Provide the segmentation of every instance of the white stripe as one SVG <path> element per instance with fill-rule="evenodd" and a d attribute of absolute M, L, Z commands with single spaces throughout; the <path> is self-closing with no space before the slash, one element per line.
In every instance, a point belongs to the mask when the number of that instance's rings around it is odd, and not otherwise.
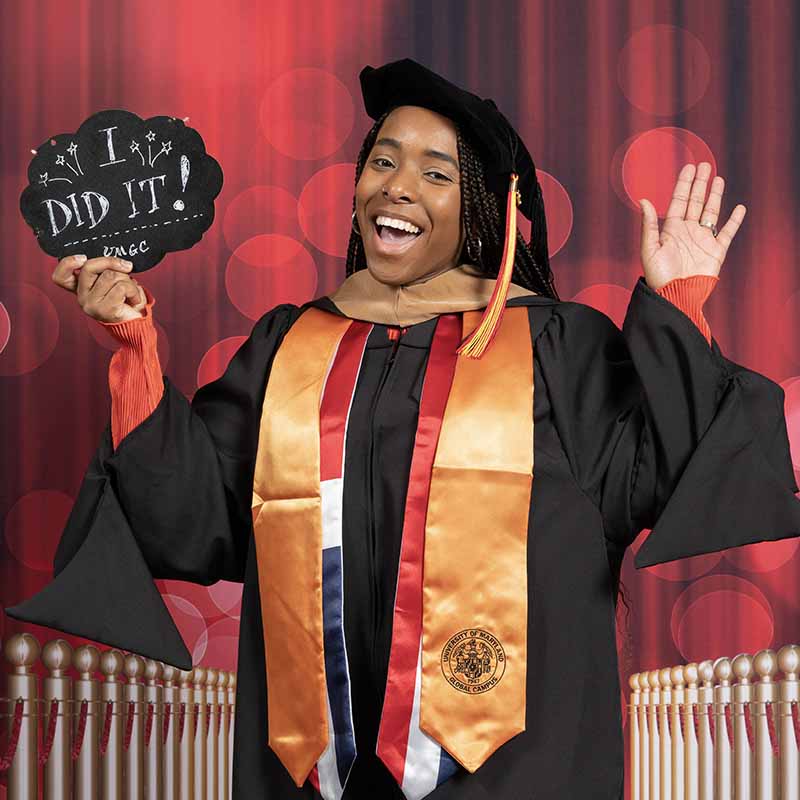
<path fill-rule="evenodd" d="M 420 728 L 420 711 L 422 640 L 420 636 L 415 682 L 414 696 L 403 781 L 402 790 L 407 800 L 420 800 L 436 788 L 441 754 L 441 746 Z"/>
<path fill-rule="evenodd" d="M 333 478 L 320 482 L 322 525 L 322 546 L 323 550 L 328 548 L 342 545 L 342 526 L 343 478 Z"/>
<path fill-rule="evenodd" d="M 327 716 L 328 720 L 329 738 L 328 746 L 318 760 L 317 765 L 320 788 L 320 792 L 324 800 L 340 800 L 343 794 L 343 788 L 339 782 L 335 748 L 335 737 L 332 722 L 332 717 L 328 695 L 326 691 Z"/>

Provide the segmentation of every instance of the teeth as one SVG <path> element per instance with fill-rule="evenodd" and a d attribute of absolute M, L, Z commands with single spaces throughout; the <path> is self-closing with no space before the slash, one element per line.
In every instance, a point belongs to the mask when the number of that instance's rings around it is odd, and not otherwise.
<path fill-rule="evenodd" d="M 422 232 L 420 228 L 408 222 L 399 220 L 388 216 L 378 216 L 376 219 L 376 224 L 380 226 L 388 226 L 409 232 L 415 234 Z"/>

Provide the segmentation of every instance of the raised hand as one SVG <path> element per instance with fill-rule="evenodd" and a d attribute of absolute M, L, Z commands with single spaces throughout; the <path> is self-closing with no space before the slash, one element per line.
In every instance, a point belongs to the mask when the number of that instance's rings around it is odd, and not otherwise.
<path fill-rule="evenodd" d="M 643 212 L 642 225 L 641 258 L 646 282 L 653 289 L 658 289 L 675 278 L 692 276 L 696 274 L 718 276 L 728 249 L 745 216 L 746 208 L 741 203 L 735 207 L 728 220 L 715 237 L 711 228 L 700 223 L 717 223 L 725 181 L 719 174 L 713 179 L 707 201 L 706 192 L 711 169 L 710 163 L 702 161 L 696 171 L 693 163 L 686 164 L 680 171 L 662 229 L 659 231 L 658 216 L 654 205 L 647 199 L 640 200 Z"/>

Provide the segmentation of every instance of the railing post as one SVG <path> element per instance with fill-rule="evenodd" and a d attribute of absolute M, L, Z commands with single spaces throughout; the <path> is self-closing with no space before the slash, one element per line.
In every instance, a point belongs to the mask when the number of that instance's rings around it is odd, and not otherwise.
<path fill-rule="evenodd" d="M 86 701 L 86 720 L 78 756 L 75 762 L 75 771 L 74 794 L 75 800 L 99 800 L 98 764 L 99 735 L 103 719 L 103 711 L 99 698 L 99 683 L 95 675 L 101 662 L 99 649 L 91 645 L 82 645 L 73 652 L 72 665 L 79 674 L 73 685 L 74 702 L 73 711 L 73 744 L 77 741 L 82 702 Z"/>
<path fill-rule="evenodd" d="M 46 750 L 52 733 L 50 748 L 44 768 L 44 800 L 72 800 L 72 768 L 70 748 L 70 727 L 71 719 L 69 708 L 72 697 L 71 680 L 65 671 L 71 666 L 72 648 L 66 640 L 58 638 L 47 642 L 42 651 L 42 663 L 49 673 L 43 682 L 43 734 L 42 745 Z M 57 701 L 54 719 L 51 714 L 52 701 Z"/>
<path fill-rule="evenodd" d="M 698 675 L 702 684 L 698 689 L 698 699 L 697 714 L 699 735 L 698 754 L 699 800 L 714 800 L 714 751 L 711 733 L 712 718 L 714 713 L 713 696 L 714 668 L 711 660 L 704 660 L 698 666 Z"/>
<path fill-rule="evenodd" d="M 229 751 L 229 796 L 232 797 L 232 783 L 234 756 L 234 732 L 236 717 L 235 713 L 236 709 L 236 697 L 237 677 L 235 672 L 230 672 L 228 682 L 228 693 L 229 715 L 230 720 L 228 741 Z"/>
<path fill-rule="evenodd" d="M 659 670 L 651 670 L 648 674 L 648 684 L 650 688 L 650 694 L 647 714 L 648 718 L 649 758 L 649 797 L 653 800 L 660 800 L 660 746 L 659 723 L 659 710 L 661 702 L 661 692 Z"/>
<path fill-rule="evenodd" d="M 698 665 L 695 661 L 684 666 L 684 676 L 686 683 L 683 704 L 683 727 L 685 780 L 684 791 L 685 800 L 699 800 L 698 743 L 694 727 L 693 706 L 698 700 Z"/>
<path fill-rule="evenodd" d="M 778 670 L 776 653 L 770 649 L 765 649 L 758 652 L 753 659 L 754 670 L 759 679 L 754 685 L 753 724 L 755 736 L 756 782 L 756 800 L 773 800 L 779 797 L 779 772 L 778 757 L 773 751 L 771 729 L 777 738 L 779 734 L 778 719 L 775 715 L 775 710 L 778 706 L 778 691 L 773 679 Z"/>
<path fill-rule="evenodd" d="M 629 679 L 629 686 L 631 690 L 628 707 L 629 719 L 629 735 L 630 769 L 629 783 L 631 800 L 640 800 L 640 737 L 639 722 L 641 698 L 641 692 L 638 673 L 633 673 Z"/>
<path fill-rule="evenodd" d="M 37 737 L 38 723 L 38 692 L 36 675 L 30 672 L 31 666 L 35 664 L 40 654 L 40 646 L 38 640 L 29 633 L 22 633 L 11 637 L 6 643 L 4 649 L 5 658 L 13 671 L 7 676 L 8 718 L 8 730 L 10 734 L 17 697 L 23 699 L 21 726 L 15 754 L 8 775 L 7 800 L 26 800 L 38 797 Z"/>
<path fill-rule="evenodd" d="M 672 738 L 672 783 L 673 793 L 672 800 L 684 800 L 685 786 L 685 750 L 682 726 L 681 711 L 684 701 L 684 668 L 681 664 L 671 668 L 672 696 L 672 703 L 670 711 L 670 718 Z"/>
<path fill-rule="evenodd" d="M 163 682 L 163 715 L 169 719 L 164 724 L 167 730 L 167 735 L 163 745 L 163 800 L 178 800 L 179 794 L 179 747 L 178 734 L 179 692 L 176 682 L 179 672 L 176 668 L 170 665 L 164 665 L 162 674 Z M 163 729 L 159 728 L 159 737 L 163 737 Z"/>
<path fill-rule="evenodd" d="M 159 682 L 163 669 L 162 664 L 154 659 L 145 659 L 144 678 L 145 676 L 144 701 L 140 718 L 144 732 L 144 793 L 146 800 L 164 800 L 161 792 L 163 767 L 162 727 L 163 723 L 163 689 Z M 148 719 L 150 719 L 149 739 L 147 739 Z"/>
<path fill-rule="evenodd" d="M 220 669 L 217 682 L 218 727 L 219 731 L 214 734 L 217 741 L 217 792 L 219 800 L 229 800 L 228 789 L 228 750 L 227 729 L 229 713 L 227 695 L 228 672 Z"/>
<path fill-rule="evenodd" d="M 204 701 L 207 716 L 206 726 L 203 730 L 205 742 L 206 768 L 206 800 L 217 800 L 217 752 L 216 723 L 218 711 L 217 700 L 217 683 L 219 675 L 218 670 L 208 667 L 206 674 L 206 687 Z"/>
<path fill-rule="evenodd" d="M 103 800 L 122 800 L 122 737 L 123 733 L 121 708 L 123 693 L 123 686 L 119 680 L 119 675 L 122 671 L 124 656 L 119 650 L 111 649 L 102 653 L 100 660 L 100 669 L 106 678 L 101 685 L 100 726 L 101 747 L 106 734 L 108 704 L 111 703 L 111 715 L 108 729 L 106 752 L 100 754 L 102 796 Z"/>
<path fill-rule="evenodd" d="M 194 733 L 196 721 L 193 711 L 194 705 L 194 691 L 192 685 L 194 678 L 194 669 L 189 671 L 180 671 L 179 707 L 175 723 L 178 730 L 177 735 L 179 739 L 179 758 L 180 800 L 196 800 L 195 791 L 195 784 Z M 183 718 L 183 726 L 180 730 L 181 720 Z M 203 798 L 198 793 L 197 798 Z"/>
<path fill-rule="evenodd" d="M 753 800 L 755 792 L 755 778 L 751 734 L 752 729 L 749 721 L 751 717 L 752 686 L 750 680 L 753 675 L 752 655 L 744 653 L 736 656 L 732 662 L 733 673 L 739 679 L 733 688 L 734 720 L 734 795 L 737 800 Z"/>
<path fill-rule="evenodd" d="M 670 719 L 672 695 L 671 669 L 667 667 L 661 669 L 659 673 L 660 695 L 659 715 L 660 761 L 660 793 L 659 797 L 668 800 L 672 797 L 672 739 L 670 727 Z"/>
<path fill-rule="evenodd" d="M 777 656 L 779 668 L 785 677 L 780 685 L 780 732 L 781 796 L 782 800 L 800 800 L 800 762 L 798 744 L 794 728 L 792 703 L 800 703 L 800 686 L 798 682 L 798 672 L 800 672 L 800 647 L 788 644 L 780 649 Z"/>
<path fill-rule="evenodd" d="M 729 736 L 727 726 L 733 712 L 731 679 L 733 674 L 730 659 L 726 657 L 720 657 L 715 660 L 713 664 L 715 679 L 717 684 L 714 690 L 715 708 L 715 727 L 716 731 L 715 744 L 715 800 L 733 800 L 733 748 L 734 742 Z"/>

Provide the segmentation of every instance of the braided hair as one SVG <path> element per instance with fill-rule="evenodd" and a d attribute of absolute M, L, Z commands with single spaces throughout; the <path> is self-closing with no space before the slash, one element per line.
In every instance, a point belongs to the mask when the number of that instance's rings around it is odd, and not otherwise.
<path fill-rule="evenodd" d="M 456 135 L 461 179 L 460 183 L 462 220 L 467 237 L 458 263 L 473 263 L 486 278 L 496 278 L 502 256 L 505 222 L 496 195 L 485 188 L 483 163 L 471 141 L 463 134 L 456 123 Z M 512 281 L 536 293 L 559 300 L 549 262 L 541 265 L 534 255 L 533 249 L 518 230 L 516 235 L 515 258 Z M 352 230 L 348 246 L 346 266 L 346 277 L 367 266 L 361 236 Z M 365 138 L 358 156 L 355 178 L 357 184 L 381 126 L 391 109 L 377 119 Z M 542 214 L 541 235 L 546 238 Z M 352 211 L 357 207 L 354 195 Z M 536 234 L 535 224 L 532 228 L 532 237 Z"/>

